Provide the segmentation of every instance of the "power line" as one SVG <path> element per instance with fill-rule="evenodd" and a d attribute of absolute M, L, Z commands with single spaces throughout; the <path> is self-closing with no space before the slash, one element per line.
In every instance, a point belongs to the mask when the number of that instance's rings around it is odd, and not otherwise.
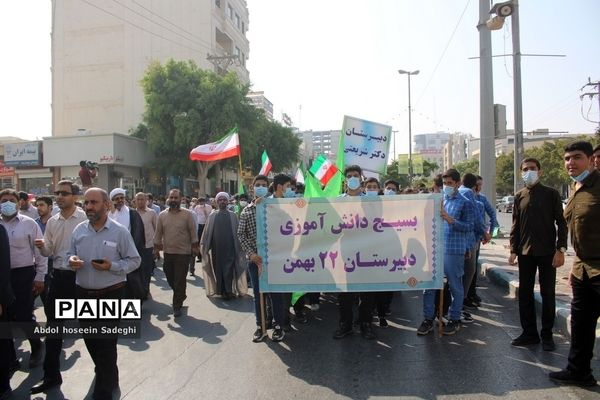
<path fill-rule="evenodd" d="M 208 45 L 208 46 L 212 46 L 211 45 L 210 43 L 205 41 L 204 39 L 181 27 L 164 17 L 159 14 L 156 13 L 150 9 L 139 3 L 135 0 L 130 0 L 134 3 L 151 14 L 166 22 L 171 25 L 180 30 L 186 33 L 193 38 L 194 38 Z"/>
<path fill-rule="evenodd" d="M 200 49 L 193 48 L 184 44 L 165 37 L 159 34 L 138 25 L 109 11 L 98 6 L 92 3 L 87 0 L 80 0 L 83 2 L 99 10 L 120 20 L 125 23 L 159 38 L 174 44 L 178 46 L 186 48 L 192 51 L 204 54 L 204 51 L 198 50 Z"/>
<path fill-rule="evenodd" d="M 184 36 L 170 28 L 155 21 L 151 19 L 131 8 L 122 3 L 117 0 L 113 0 L 113 2 L 129 10 L 139 16 L 159 26 L 164 29 L 165 29 L 182 38 L 200 46 L 205 47 L 206 44 L 200 43 L 202 42 L 195 41 Z M 205 48 L 209 49 L 210 51 L 210 46 Z"/>
<path fill-rule="evenodd" d="M 425 87 L 418 98 L 417 103 L 416 101 L 415 106 L 418 105 L 425 92 L 433 79 L 437 70 L 441 63 L 452 41 L 457 30 L 460 25 L 465 14 L 467 10 L 471 0 L 468 0 L 466 5 L 462 12 L 454 29 L 450 36 L 450 37 L 431 75 Z"/>

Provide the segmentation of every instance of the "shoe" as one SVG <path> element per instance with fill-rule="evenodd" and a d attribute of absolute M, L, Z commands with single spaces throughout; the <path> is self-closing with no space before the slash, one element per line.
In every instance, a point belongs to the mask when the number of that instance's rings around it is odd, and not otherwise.
<path fill-rule="evenodd" d="M 513 346 L 523 346 L 537 344 L 540 342 L 540 338 L 537 336 L 531 336 L 523 334 L 522 334 L 519 336 L 511 342 L 512 347 Z"/>
<path fill-rule="evenodd" d="M 421 324 L 418 329 L 417 332 L 418 335 L 426 335 L 433 330 L 433 320 L 429 319 L 425 319 Z"/>
<path fill-rule="evenodd" d="M 471 314 L 465 311 L 462 311 L 461 316 L 461 322 L 464 323 L 470 323 L 474 322 L 474 320 Z"/>
<path fill-rule="evenodd" d="M 361 326 L 361 333 L 362 337 L 368 340 L 372 340 L 376 338 L 376 337 L 372 329 L 372 327 L 371 323 L 362 323 Z"/>
<path fill-rule="evenodd" d="M 272 341 L 275 342 L 281 342 L 285 336 L 285 332 L 284 331 L 280 326 L 276 325 L 274 328 L 271 338 Z"/>
<path fill-rule="evenodd" d="M 554 338 L 548 338 L 546 339 L 542 339 L 542 349 L 545 351 L 552 351 L 556 350 L 556 345 L 553 339 Z"/>
<path fill-rule="evenodd" d="M 460 320 L 449 320 L 449 321 L 444 328 L 443 333 L 445 335 L 452 335 L 456 333 L 460 330 L 460 326 L 461 322 Z"/>
<path fill-rule="evenodd" d="M 264 334 L 261 328 L 262 327 L 258 327 L 256 331 L 254 332 L 252 342 L 257 343 L 262 342 L 265 337 L 267 336 L 265 332 Z"/>
<path fill-rule="evenodd" d="M 29 361 L 29 368 L 34 368 L 40 365 L 43 361 L 44 345 L 42 341 L 38 339 L 32 343 L 32 347 L 30 356 Z"/>
<path fill-rule="evenodd" d="M 195 275 L 195 271 L 190 271 L 190 276 L 194 277 Z"/>
<path fill-rule="evenodd" d="M 478 304 L 476 303 L 471 299 L 468 298 L 464 300 L 463 305 L 465 308 L 476 309 L 478 308 Z"/>
<path fill-rule="evenodd" d="M 21 366 L 20 362 L 16 359 L 10 363 L 9 370 L 9 379 L 11 379 L 16 371 L 18 371 L 21 367 Z"/>
<path fill-rule="evenodd" d="M 56 379 L 46 379 L 42 380 L 42 382 L 34 386 L 30 389 L 30 394 L 35 394 L 45 392 L 53 388 L 62 385 L 62 381 L 61 377 Z"/>
<path fill-rule="evenodd" d="M 379 324 L 380 328 L 388 328 L 389 326 L 389 325 L 386 319 L 382 317 L 380 317 L 379 320 Z"/>
<path fill-rule="evenodd" d="M 178 308 L 174 308 L 173 315 L 175 317 L 180 317 L 182 314 L 181 307 L 176 307 Z"/>
<path fill-rule="evenodd" d="M 312 304 L 310 307 L 312 311 L 318 311 L 320 309 L 320 305 L 318 304 Z"/>
<path fill-rule="evenodd" d="M 295 321 L 301 324 L 305 324 L 308 323 L 308 319 L 305 313 L 299 313 L 295 315 Z"/>
<path fill-rule="evenodd" d="M 597 382 L 593 375 L 589 373 L 583 376 L 577 375 L 569 370 L 565 369 L 557 372 L 552 372 L 548 375 L 551 381 L 561 384 L 575 385 L 582 386 L 596 386 Z"/>
<path fill-rule="evenodd" d="M 353 332 L 352 326 L 347 324 L 341 323 L 340 323 L 339 327 L 334 333 L 333 338 L 336 339 L 340 339 L 344 337 L 352 334 Z"/>

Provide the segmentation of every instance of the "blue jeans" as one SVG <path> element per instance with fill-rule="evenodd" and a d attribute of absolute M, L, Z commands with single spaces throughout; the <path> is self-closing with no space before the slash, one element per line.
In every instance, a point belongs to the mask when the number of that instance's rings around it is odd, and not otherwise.
<path fill-rule="evenodd" d="M 258 266 L 252 262 L 248 262 L 248 269 L 252 285 L 254 297 L 254 302 L 256 322 L 256 326 L 261 326 L 260 290 L 259 285 Z M 283 294 L 281 293 L 264 293 L 265 301 L 270 302 L 273 314 L 273 318 L 276 324 L 283 328 L 285 314 Z"/>
<path fill-rule="evenodd" d="M 462 277 L 464 273 L 464 254 L 457 255 L 449 254 L 444 254 L 444 272 L 448 280 L 448 283 L 452 297 L 452 301 L 449 310 L 449 318 L 452 320 L 460 320 L 464 296 Z M 425 319 L 433 319 L 435 316 L 435 296 L 436 290 L 425 290 L 423 300 L 423 313 Z"/>

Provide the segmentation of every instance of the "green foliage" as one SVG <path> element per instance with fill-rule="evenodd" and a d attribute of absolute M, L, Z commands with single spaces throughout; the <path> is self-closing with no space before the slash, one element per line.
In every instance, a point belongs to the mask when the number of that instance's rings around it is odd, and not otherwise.
<path fill-rule="evenodd" d="M 454 164 L 453 168 L 459 172 L 461 176 L 467 173 L 472 173 L 479 176 L 479 160 L 476 156 L 465 160 L 463 160 Z"/>
<path fill-rule="evenodd" d="M 146 106 L 143 121 L 133 132 L 133 136 L 146 138 L 150 149 L 156 156 L 155 165 L 164 173 L 179 175 L 188 175 L 196 173 L 195 163 L 189 160 L 189 151 L 199 145 L 217 141 L 237 125 L 242 153 L 242 160 L 245 165 L 259 166 L 261 149 L 266 147 L 275 169 L 291 167 L 297 158 L 299 142 L 293 135 L 290 130 L 268 120 L 262 111 L 250 104 L 247 98 L 248 87 L 243 85 L 233 72 L 222 77 L 210 71 L 200 69 L 193 61 L 179 61 L 169 60 L 163 65 L 157 62 L 149 66 L 141 82 L 146 102 Z M 237 158 L 222 162 L 226 165 L 237 167 Z"/>
<path fill-rule="evenodd" d="M 514 152 L 507 154 L 502 154 L 496 158 L 496 191 L 501 194 L 505 194 L 505 195 L 513 193 L 514 185 Z"/>

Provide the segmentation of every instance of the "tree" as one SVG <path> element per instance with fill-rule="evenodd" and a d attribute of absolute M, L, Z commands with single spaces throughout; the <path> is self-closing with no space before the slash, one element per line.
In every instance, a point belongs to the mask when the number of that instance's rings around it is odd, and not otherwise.
<path fill-rule="evenodd" d="M 496 191 L 501 194 L 506 195 L 512 193 L 514 188 L 514 152 L 507 154 L 502 154 L 496 158 Z"/>
<path fill-rule="evenodd" d="M 459 172 L 461 176 L 467 173 L 472 173 L 478 176 L 479 172 L 479 161 L 477 157 L 466 159 L 458 162 L 454 164 L 453 168 Z"/>
<path fill-rule="evenodd" d="M 266 119 L 263 111 L 256 108 L 246 98 L 248 87 L 242 84 L 234 73 L 229 73 L 224 76 L 220 76 L 211 71 L 202 70 L 192 61 L 179 61 L 169 60 L 163 65 L 157 62 L 150 64 L 141 82 L 146 103 L 142 124 L 135 130 L 134 135 L 146 138 L 150 149 L 156 156 L 155 164 L 161 172 L 165 173 L 185 176 L 196 173 L 200 185 L 199 193 L 207 193 L 204 185 L 208 172 L 216 162 L 204 163 L 190 161 L 188 156 L 191 149 L 200 145 L 216 141 L 237 125 L 244 164 L 253 165 L 259 163 L 261 148 L 269 149 L 272 145 L 279 150 L 269 154 L 273 164 L 282 168 L 289 167 L 296 161 L 299 143 L 290 130 Z M 221 161 L 224 166 L 237 166 L 237 159 Z"/>

